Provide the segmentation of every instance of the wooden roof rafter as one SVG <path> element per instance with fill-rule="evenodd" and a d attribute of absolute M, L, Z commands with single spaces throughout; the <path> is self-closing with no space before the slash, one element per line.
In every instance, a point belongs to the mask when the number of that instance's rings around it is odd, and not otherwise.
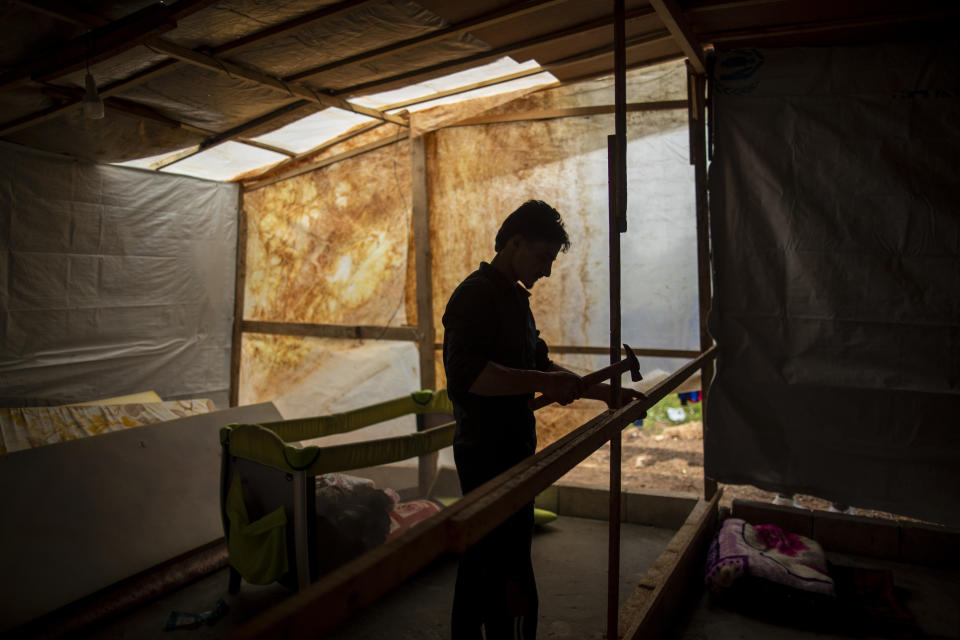
<path fill-rule="evenodd" d="M 304 26 L 380 0 L 348 0 L 263 30 L 215 48 L 212 54 L 194 51 L 152 35 L 140 37 L 123 50 L 142 44 L 173 59 L 158 64 L 127 79 L 112 84 L 99 92 L 103 97 L 122 91 L 178 64 L 190 64 L 218 72 L 241 77 L 283 91 L 323 106 L 339 108 L 396 124 L 406 126 L 402 119 L 350 103 L 343 99 L 330 97 L 302 85 L 287 83 L 280 79 L 217 58 L 216 54 L 241 48 L 282 34 Z M 117 24 L 99 16 L 56 2 L 39 2 L 35 0 L 19 0 L 25 7 L 75 23 L 106 30 Z M 5 135 L 59 115 L 80 102 L 78 98 L 73 100 L 12 121 L 0 126 L 0 135 Z M 184 3 L 191 3 L 198 10 L 215 0 L 181 0 L 170 8 L 181 7 L 175 16 L 182 17 L 186 14 Z M 117 54 L 120 50 L 110 49 L 116 53 L 103 52 L 100 60 Z M 169 31 L 177 25 L 164 23 L 164 30 Z M 45 80 L 53 79 L 58 73 L 46 75 Z M 0 75 L 0 87 L 4 79 Z"/>
<path fill-rule="evenodd" d="M 170 5 L 154 4 L 115 21 L 98 24 L 90 32 L 72 39 L 42 56 L 19 64 L 18 69 L 0 75 L 0 88 L 30 80 L 44 82 L 79 70 L 90 64 L 111 58 L 161 34 L 176 29 L 176 21 L 211 5 L 216 0 L 180 0 Z M 81 13 L 71 9 L 71 22 Z M 31 8 L 37 3 L 21 2 L 26 8 Z M 52 12 L 49 8 L 44 13 Z"/>
<path fill-rule="evenodd" d="M 267 180 L 274 182 L 293 176 L 283 172 L 284 168 L 296 162 L 307 161 L 310 157 L 321 153 L 326 150 L 361 134 L 383 125 L 383 122 L 372 122 L 353 129 L 289 159 L 269 167 L 258 173 L 248 175 L 241 181 L 250 188 L 255 184 L 263 187 L 263 182 Z M 430 94 L 428 95 L 383 106 L 382 111 L 391 111 L 428 102 L 482 88 L 504 83 L 546 72 L 541 68 L 536 68 L 513 73 Z"/>
<path fill-rule="evenodd" d="M 658 15 L 690 62 L 691 66 L 697 74 L 702 75 L 706 73 L 706 66 L 703 48 L 688 22 L 681 9 L 675 0 L 648 0 Z"/>
<path fill-rule="evenodd" d="M 457 59 L 405 72 L 381 79 L 362 83 L 334 91 L 333 96 L 348 96 L 369 93 L 379 90 L 385 90 L 403 83 L 410 83 L 418 79 L 435 76 L 444 73 L 451 73 L 476 66 L 485 61 L 499 58 L 540 45 L 551 43 L 591 31 L 612 27 L 615 19 L 610 15 L 521 41 Z M 640 20 L 654 14 L 653 8 L 644 7 L 626 12 L 626 21 Z"/>
<path fill-rule="evenodd" d="M 797 35 L 806 35 L 854 29 L 859 30 L 874 27 L 882 27 L 951 19 L 956 20 L 960 14 L 960 9 L 950 9 L 915 12 L 907 14 L 888 14 L 869 17 L 831 20 L 822 20 L 798 23 L 775 25 L 759 28 L 736 29 L 723 31 L 715 31 L 704 33 L 702 38 L 707 39 L 712 43 L 734 42 L 748 39 L 753 42 L 768 39 L 774 39 Z"/>
<path fill-rule="evenodd" d="M 327 71 L 344 67 L 351 64 L 366 62 L 389 55 L 395 55 L 400 52 L 419 46 L 423 46 L 476 30 L 489 27 L 505 21 L 519 18 L 534 12 L 543 10 L 571 0 L 528 0 L 506 6 L 420 36 L 361 53 L 292 74 L 283 78 L 291 82 L 311 77 Z"/>

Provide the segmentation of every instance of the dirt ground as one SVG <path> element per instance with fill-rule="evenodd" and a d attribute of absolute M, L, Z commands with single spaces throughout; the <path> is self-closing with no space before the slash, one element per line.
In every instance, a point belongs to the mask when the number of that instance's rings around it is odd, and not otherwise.
<path fill-rule="evenodd" d="M 624 491 L 660 490 L 684 492 L 702 495 L 704 482 L 702 425 L 699 420 L 676 425 L 665 423 L 650 423 L 649 418 L 642 428 L 629 427 L 622 432 L 622 487 Z M 591 401 L 579 401 L 567 407 L 548 407 L 537 413 L 539 444 L 541 449 L 606 409 L 602 403 Z M 610 452 L 609 443 L 596 451 L 566 475 L 563 480 L 601 488 L 608 488 Z M 724 492 L 720 504 L 729 506 L 734 498 L 771 502 L 776 494 L 746 485 L 721 485 Z M 814 496 L 797 495 L 795 501 L 809 509 L 829 510 L 831 502 Z M 892 519 L 903 518 L 888 513 L 854 508 L 852 512 L 857 515 Z"/>

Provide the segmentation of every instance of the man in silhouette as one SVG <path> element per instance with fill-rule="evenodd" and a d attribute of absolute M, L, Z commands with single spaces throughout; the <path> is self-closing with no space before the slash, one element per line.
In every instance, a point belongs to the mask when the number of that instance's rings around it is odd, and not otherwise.
<path fill-rule="evenodd" d="M 538 279 L 549 277 L 559 252 L 567 250 L 571 244 L 559 213 L 543 201 L 527 201 L 505 219 L 495 238 L 495 256 L 489 264 L 484 262 L 457 287 L 447 305 L 442 321 L 444 326 L 443 360 L 456 422 L 454 456 L 463 495 L 536 453 L 535 415 L 528 405 L 536 391 L 563 405 L 583 395 L 609 401 L 609 385 L 584 389 L 580 377 L 550 361 L 546 343 L 540 338 L 529 304 L 529 291 Z M 453 640 L 481 640 L 483 627 L 487 640 L 536 637 L 538 598 L 530 553 L 533 528 L 533 506 L 530 502 L 463 554 L 458 571 L 452 617 Z M 621 401 L 640 396 L 637 392 L 625 388 Z"/>

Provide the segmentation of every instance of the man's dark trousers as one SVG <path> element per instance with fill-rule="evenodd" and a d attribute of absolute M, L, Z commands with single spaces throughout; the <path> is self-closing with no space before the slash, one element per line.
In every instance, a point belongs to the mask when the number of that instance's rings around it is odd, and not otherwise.
<path fill-rule="evenodd" d="M 531 640 L 537 635 L 538 598 L 531 557 L 533 526 L 533 503 L 529 503 L 461 555 L 456 582 L 451 628 L 453 640 L 482 640 L 481 626 L 486 630 L 486 640 L 522 639 Z M 462 492 L 466 494 L 519 462 L 524 457 L 496 455 L 467 445 L 454 446 L 454 454 Z"/>

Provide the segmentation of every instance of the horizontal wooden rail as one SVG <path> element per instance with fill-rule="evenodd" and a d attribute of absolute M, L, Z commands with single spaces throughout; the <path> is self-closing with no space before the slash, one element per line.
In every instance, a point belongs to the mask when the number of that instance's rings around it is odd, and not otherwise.
<path fill-rule="evenodd" d="M 368 605 L 444 553 L 462 551 L 502 522 L 524 504 L 609 440 L 611 435 L 638 418 L 716 355 L 715 346 L 702 353 L 652 388 L 643 400 L 636 400 L 617 410 L 604 412 L 543 450 L 481 486 L 450 507 L 426 521 L 332 572 L 235 631 L 229 638 L 315 638 L 335 628 L 364 606 Z"/>
<path fill-rule="evenodd" d="M 454 127 L 519 122 L 612 114 L 616 111 L 614 105 L 600 105 L 596 106 L 535 110 L 522 112 L 482 115 L 469 118 L 446 125 L 446 127 Z M 633 103 L 626 105 L 626 112 L 636 112 L 670 110 L 686 110 L 688 106 L 687 100 L 673 100 L 644 103 Z"/>
<path fill-rule="evenodd" d="M 697 350 L 673 349 L 641 348 L 637 348 L 631 347 L 635 355 L 639 356 L 648 357 L 693 358 L 699 356 L 701 352 Z M 549 350 L 551 354 L 592 354 L 609 356 L 610 351 L 610 347 L 571 345 L 550 345 Z M 442 343 L 437 342 L 433 345 L 436 350 L 442 350 Z M 621 354 L 625 356 L 625 350 L 621 348 Z"/>
<path fill-rule="evenodd" d="M 241 323 L 241 331 L 247 333 L 259 333 L 275 335 L 300 336 L 328 338 L 353 339 L 419 341 L 419 331 L 414 327 L 399 326 L 395 327 L 371 326 L 359 326 L 282 322 L 271 322 L 244 320 Z"/>

